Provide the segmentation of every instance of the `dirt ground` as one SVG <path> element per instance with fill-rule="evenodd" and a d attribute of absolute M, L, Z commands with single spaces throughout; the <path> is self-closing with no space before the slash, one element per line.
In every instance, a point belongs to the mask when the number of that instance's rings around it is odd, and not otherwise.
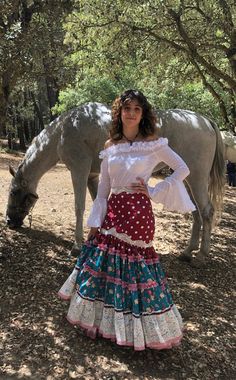
<path fill-rule="evenodd" d="M 153 205 L 156 216 L 156 234 L 155 245 L 161 256 L 162 263 L 167 273 L 174 299 L 186 323 L 186 332 L 181 346 L 170 350 L 160 351 L 147 350 L 140 352 L 122 348 L 107 340 L 99 339 L 95 341 L 83 335 L 80 330 L 69 325 L 65 318 L 67 303 L 58 299 L 57 292 L 73 268 L 75 258 L 68 259 L 73 242 L 74 219 L 73 193 L 69 173 L 64 166 L 60 164 L 49 172 L 41 179 L 38 189 L 39 199 L 33 211 L 33 219 L 31 229 L 27 218 L 23 227 L 15 232 L 5 226 L 4 219 L 9 186 L 11 178 L 8 169 L 9 162 L 16 168 L 22 155 L 2 154 L 0 156 L 0 335 L 0 380 L 26 379 L 39 380 L 96 379 L 149 380 L 153 379 L 178 380 L 184 379 L 225 380 L 232 380 L 236 378 L 235 363 L 235 351 L 233 347 L 235 304 L 234 300 L 235 282 L 233 267 L 236 244 L 235 224 L 236 220 L 236 189 L 226 187 L 224 211 L 222 221 L 213 233 L 210 253 L 206 269 L 194 269 L 176 258 L 186 245 L 190 235 L 191 217 L 187 219 L 180 215 L 160 211 L 160 207 Z M 87 197 L 85 220 L 88 215 L 91 199 Z"/>

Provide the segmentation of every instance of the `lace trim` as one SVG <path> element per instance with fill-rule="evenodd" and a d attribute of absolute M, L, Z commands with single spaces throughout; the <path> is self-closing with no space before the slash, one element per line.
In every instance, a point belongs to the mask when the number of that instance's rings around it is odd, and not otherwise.
<path fill-rule="evenodd" d="M 118 233 L 115 229 L 114 227 L 108 230 L 102 228 L 100 231 L 102 234 L 107 235 L 111 235 L 131 245 L 132 245 L 143 248 L 148 248 L 153 246 L 153 241 L 148 242 L 150 243 L 145 243 L 144 241 L 140 240 L 133 240 L 127 235 L 123 233 Z"/>
<path fill-rule="evenodd" d="M 104 158 L 118 153 L 129 152 L 127 153 L 142 151 L 153 151 L 161 148 L 167 145 L 168 145 L 168 139 L 162 137 L 157 140 L 151 141 L 138 141 L 134 142 L 131 146 L 129 143 L 124 143 L 113 145 L 101 151 L 99 155 L 99 158 L 103 159 Z"/>

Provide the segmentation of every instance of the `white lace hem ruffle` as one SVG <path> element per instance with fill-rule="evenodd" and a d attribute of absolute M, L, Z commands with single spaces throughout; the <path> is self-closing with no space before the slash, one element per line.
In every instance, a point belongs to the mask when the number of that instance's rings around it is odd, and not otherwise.
<path fill-rule="evenodd" d="M 130 143 L 121 143 L 114 145 L 111 146 L 101 151 L 98 158 L 102 159 L 106 157 L 111 156 L 118 153 L 122 153 L 129 152 L 127 153 L 142 151 L 148 151 L 153 152 L 151 151 L 156 151 L 161 148 L 168 145 L 168 139 L 162 137 L 158 139 L 151 141 L 135 141 L 131 146 Z"/>
<path fill-rule="evenodd" d="M 145 243 L 144 241 L 140 240 L 132 240 L 127 234 L 123 233 L 118 233 L 114 227 L 108 230 L 102 228 L 100 231 L 102 234 L 107 235 L 111 235 L 131 245 L 143 248 L 148 248 L 153 246 L 153 241 L 148 242 L 150 243 Z"/>
<path fill-rule="evenodd" d="M 168 177 L 159 183 L 154 187 L 148 186 L 148 190 L 150 197 L 154 202 L 163 204 L 165 210 L 170 211 L 184 213 L 191 212 L 197 209 L 191 200 L 189 195 L 182 181 L 179 181 L 173 178 Z"/>
<path fill-rule="evenodd" d="M 79 325 L 87 330 L 88 335 L 95 338 L 97 334 L 101 335 L 106 338 L 114 340 L 120 345 L 133 346 L 135 350 L 143 350 L 147 347 L 157 349 L 163 349 L 170 348 L 179 344 L 182 337 L 183 324 L 182 319 L 175 305 L 168 310 L 158 313 L 152 313 L 143 315 L 136 317 L 130 312 L 126 313 L 118 311 L 111 307 L 106 307 L 103 302 L 98 300 L 92 301 L 84 299 L 75 292 L 71 299 L 70 305 L 67 316 L 68 321 L 75 325 Z M 62 288 L 59 293 L 60 298 L 66 298 Z"/>

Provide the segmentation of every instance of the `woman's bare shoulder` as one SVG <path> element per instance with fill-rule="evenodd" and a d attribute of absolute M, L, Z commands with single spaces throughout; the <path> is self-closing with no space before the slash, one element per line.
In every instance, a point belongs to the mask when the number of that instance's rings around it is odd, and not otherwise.
<path fill-rule="evenodd" d="M 114 146 L 114 141 L 113 143 L 112 139 L 108 139 L 105 143 L 104 145 L 104 149 L 106 149 L 112 146 L 113 144 Z"/>
<path fill-rule="evenodd" d="M 155 134 L 147 136 L 145 140 L 146 141 L 156 141 L 160 138 L 159 137 L 155 132 Z"/>

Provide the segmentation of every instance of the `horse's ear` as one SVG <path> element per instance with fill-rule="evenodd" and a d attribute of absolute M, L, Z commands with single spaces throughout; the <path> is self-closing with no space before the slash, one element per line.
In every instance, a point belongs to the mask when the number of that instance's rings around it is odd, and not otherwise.
<path fill-rule="evenodd" d="M 12 166 L 10 164 L 9 166 L 9 171 L 12 176 L 15 177 L 16 173 L 16 172 Z"/>

